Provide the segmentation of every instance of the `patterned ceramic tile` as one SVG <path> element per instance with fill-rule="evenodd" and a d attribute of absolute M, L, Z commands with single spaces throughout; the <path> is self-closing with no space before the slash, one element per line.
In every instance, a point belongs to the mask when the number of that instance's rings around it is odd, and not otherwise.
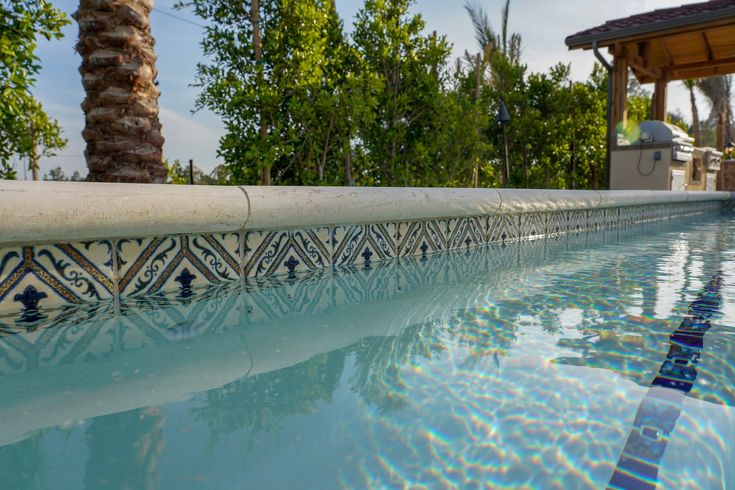
<path fill-rule="evenodd" d="M 396 231 L 395 240 L 397 255 L 401 257 L 412 256 L 420 256 L 425 257 L 429 254 L 447 249 L 446 248 L 446 239 L 444 235 L 441 221 L 426 221 L 402 222 L 396 225 Z"/>
<path fill-rule="evenodd" d="M 519 238 L 519 223 L 517 215 L 512 215 L 499 214 L 488 216 L 487 223 L 487 243 L 504 243 L 514 241 Z"/>
<path fill-rule="evenodd" d="M 519 228 L 519 237 L 524 240 L 541 238 L 547 234 L 547 222 L 550 213 L 523 213 L 518 216 Z"/>
<path fill-rule="evenodd" d="M 245 265 L 244 270 L 246 277 L 256 277 L 280 275 L 292 275 L 296 273 L 331 266 L 331 260 L 330 229 L 326 227 L 321 228 L 280 231 L 254 231 L 245 233 L 244 261 Z"/>
<path fill-rule="evenodd" d="M 618 226 L 623 227 L 627 227 L 633 224 L 638 214 L 638 210 L 636 206 L 627 206 L 619 208 L 619 215 Z"/>
<path fill-rule="evenodd" d="M 545 223 L 547 236 L 553 236 L 562 233 L 566 233 L 568 224 L 568 219 L 566 211 L 552 211 L 545 214 L 546 219 Z"/>
<path fill-rule="evenodd" d="M 332 228 L 332 264 L 336 266 L 348 264 L 365 265 L 369 266 L 374 262 L 396 257 L 397 253 L 395 243 L 397 225 L 392 223 L 344 226 Z"/>
<path fill-rule="evenodd" d="M 457 218 L 440 220 L 440 227 L 445 240 L 445 248 L 448 250 L 464 250 L 482 245 L 487 242 L 486 227 L 484 223 L 484 218 L 478 217 L 469 217 L 465 218 Z"/>
<path fill-rule="evenodd" d="M 17 247 L 0 249 L 0 309 L 20 311 L 31 320 L 43 308 L 67 304 L 102 301 L 111 299 L 114 291 L 112 265 L 112 245 L 110 241 L 96 241 L 79 243 Z"/>
<path fill-rule="evenodd" d="M 567 231 L 571 233 L 580 232 L 587 230 L 590 226 L 588 219 L 588 210 L 584 209 L 577 209 L 573 210 L 564 211 L 567 217 Z"/>
<path fill-rule="evenodd" d="M 620 212 L 620 208 L 615 207 L 613 208 L 604 208 L 603 211 L 604 215 L 603 217 L 602 228 L 609 230 L 617 228 L 619 226 Z"/>
<path fill-rule="evenodd" d="M 599 209 L 589 209 L 587 215 L 587 222 L 589 230 L 596 230 L 604 228 L 606 224 L 606 211 L 603 207 Z"/>
<path fill-rule="evenodd" d="M 119 290 L 122 297 L 154 294 L 159 292 L 176 291 L 183 297 L 193 295 L 196 288 L 221 282 L 236 281 L 240 278 L 239 253 L 239 236 L 235 233 L 219 235 L 169 236 L 171 237 L 120 240 L 117 244 L 117 257 L 119 265 Z"/>

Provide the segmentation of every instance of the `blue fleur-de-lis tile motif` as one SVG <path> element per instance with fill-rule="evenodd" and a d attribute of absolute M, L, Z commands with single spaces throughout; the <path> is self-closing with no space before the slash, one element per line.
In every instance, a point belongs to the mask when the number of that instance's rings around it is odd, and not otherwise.
<path fill-rule="evenodd" d="M 480 217 L 465 217 L 441 220 L 440 224 L 445 241 L 445 248 L 448 250 L 456 250 L 472 248 L 483 244 L 487 242 L 487 238 L 486 227 L 483 223 L 484 219 Z"/>
<path fill-rule="evenodd" d="M 592 209 L 588 210 L 587 217 L 587 222 L 589 230 L 596 230 L 604 228 L 606 224 L 605 215 L 605 208 L 600 208 L 598 209 Z"/>
<path fill-rule="evenodd" d="M 603 219 L 602 228 L 609 230 L 617 228 L 619 226 L 620 212 L 620 208 L 615 207 L 613 208 L 603 208 Z"/>
<path fill-rule="evenodd" d="M 329 242 L 329 227 L 280 231 L 250 231 L 245 234 L 244 257 L 244 272 L 246 277 L 264 277 L 282 274 L 292 275 L 296 273 L 330 266 L 331 250 Z"/>
<path fill-rule="evenodd" d="M 184 268 L 178 276 L 174 278 L 174 281 L 179 283 L 180 287 L 179 296 L 183 297 L 187 297 L 192 295 L 192 283 L 196 278 L 196 276 L 190 272 L 188 268 Z"/>
<path fill-rule="evenodd" d="M 347 264 L 364 265 L 367 256 L 370 261 L 380 261 L 396 257 L 395 235 L 396 225 L 392 223 L 379 224 L 339 226 L 332 229 L 332 264 L 336 266 Z M 370 255 L 366 254 L 366 249 Z"/>
<path fill-rule="evenodd" d="M 53 307 L 71 303 L 81 303 L 107 300 L 113 297 L 112 242 L 104 241 L 17 247 L 0 249 L 0 309 L 17 310 L 28 309 L 20 298 L 30 298 L 31 286 L 37 297 L 36 308 Z"/>
<path fill-rule="evenodd" d="M 519 223 L 517 215 L 499 214 L 488 216 L 487 223 L 487 243 L 508 243 L 517 240 L 519 237 Z"/>
<path fill-rule="evenodd" d="M 589 228 L 588 213 L 588 209 L 575 209 L 573 210 L 568 210 L 564 212 L 566 214 L 567 220 L 566 230 L 571 233 L 584 231 Z"/>
<path fill-rule="evenodd" d="M 525 213 L 518 215 L 519 237 L 521 240 L 536 239 L 546 235 L 547 219 L 546 213 Z"/>
<path fill-rule="evenodd" d="M 217 235 L 172 236 L 168 237 L 120 240 L 117 244 L 117 254 L 119 266 L 119 289 L 121 297 L 134 296 L 169 291 L 178 292 L 186 283 L 186 293 L 192 293 L 197 288 L 207 285 L 223 282 L 238 281 L 240 277 L 240 249 L 238 233 Z M 177 282 L 176 278 L 181 278 L 188 282 Z"/>
<path fill-rule="evenodd" d="M 396 225 L 395 243 L 397 256 L 403 257 L 408 256 L 421 256 L 425 257 L 429 254 L 444 250 L 446 249 L 446 240 L 441 229 L 441 223 L 438 221 L 431 220 L 427 221 L 401 222 Z"/>
<path fill-rule="evenodd" d="M 33 285 L 29 285 L 23 292 L 15 295 L 14 297 L 14 301 L 20 302 L 26 310 L 37 310 L 39 301 L 48 297 L 46 293 L 38 291 Z"/>
<path fill-rule="evenodd" d="M 566 211 L 552 211 L 547 213 L 546 212 L 545 228 L 547 236 L 553 236 L 559 234 L 568 232 L 568 219 Z"/>

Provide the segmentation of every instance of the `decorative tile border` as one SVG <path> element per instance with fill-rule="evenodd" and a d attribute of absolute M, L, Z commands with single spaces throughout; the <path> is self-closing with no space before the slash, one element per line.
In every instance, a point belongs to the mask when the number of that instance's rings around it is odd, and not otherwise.
<path fill-rule="evenodd" d="M 50 245 L 13 246 L 0 249 L 0 312 L 14 313 L 24 324 L 32 325 L 44 316 L 49 309 L 69 304 L 117 301 L 138 297 L 147 298 L 165 293 L 186 299 L 208 285 L 276 277 L 294 278 L 296 274 L 344 266 L 367 270 L 374 264 L 397 258 L 425 258 L 430 254 L 451 250 L 465 250 L 486 244 L 502 245 L 521 240 L 529 240 L 573 233 L 603 231 L 651 222 L 718 212 L 731 206 L 730 201 L 692 201 L 602 208 L 575 209 L 484 215 L 427 220 L 405 221 L 283 230 L 250 230 L 230 233 L 185 235 L 93 241 Z"/>
<path fill-rule="evenodd" d="M 317 269 L 292 277 L 287 274 L 251 278 L 243 285 L 236 282 L 223 283 L 202 287 L 189 296 L 157 294 L 122 298 L 119 307 L 110 301 L 40 310 L 34 320 L 19 318 L 11 312 L 0 310 L 0 375 L 54 365 L 90 362 L 116 353 L 167 345 L 212 333 L 220 334 L 246 324 L 250 326 L 293 317 L 305 318 L 329 312 L 339 315 L 340 309 L 351 305 L 397 300 L 419 290 L 432 290 L 437 295 L 470 281 L 484 280 L 511 285 L 517 281 L 518 271 L 532 271 L 554 264 L 572 250 L 588 253 L 597 246 L 616 242 L 623 237 L 638 237 L 665 228 L 665 221 L 659 221 L 644 227 L 591 230 L 587 233 L 556 234 L 522 243 L 492 243 L 470 250 L 452 250 L 431 257 L 407 256 L 368 265 L 351 265 Z M 487 270 L 493 270 L 492 277 L 487 277 Z M 576 260 L 580 253 L 571 255 Z"/>

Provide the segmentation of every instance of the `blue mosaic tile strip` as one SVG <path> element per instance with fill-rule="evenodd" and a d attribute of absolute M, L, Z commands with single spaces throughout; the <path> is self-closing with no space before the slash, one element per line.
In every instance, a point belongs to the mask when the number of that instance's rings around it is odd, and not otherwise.
<path fill-rule="evenodd" d="M 610 480 L 610 488 L 631 490 L 646 489 L 655 489 L 659 466 L 664 456 L 665 450 L 683 408 L 683 400 L 686 394 L 690 392 L 697 378 L 697 367 L 704 345 L 703 340 L 706 333 L 711 327 L 711 318 L 719 313 L 722 300 L 720 289 L 722 281 L 722 272 L 718 272 L 703 289 L 689 307 L 688 316 L 684 317 L 678 329 L 671 334 L 669 351 L 656 376 L 651 383 L 651 388 L 641 402 L 637 411 L 634 424 Z"/>
<path fill-rule="evenodd" d="M 293 278 L 311 272 L 345 266 L 368 269 L 374 264 L 396 258 L 424 258 L 433 253 L 452 250 L 465 250 L 485 244 L 504 245 L 515 241 L 554 237 L 577 232 L 602 232 L 634 226 L 643 223 L 717 212 L 733 204 L 715 201 L 673 203 L 607 208 L 495 215 L 390 223 L 365 224 L 278 231 L 250 231 L 238 233 L 156 237 L 51 245 L 19 246 L 0 249 L 0 312 L 7 311 L 21 315 L 29 325 L 44 311 L 68 304 L 147 297 L 161 293 L 169 293 L 185 299 L 208 285 L 226 282 L 250 281 L 274 277 Z M 591 237 L 591 243 L 599 243 L 599 238 Z"/>

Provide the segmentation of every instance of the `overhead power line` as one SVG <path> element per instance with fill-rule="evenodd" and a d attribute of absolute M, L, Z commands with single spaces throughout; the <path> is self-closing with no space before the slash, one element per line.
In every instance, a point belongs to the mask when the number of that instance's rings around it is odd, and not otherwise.
<path fill-rule="evenodd" d="M 206 28 L 204 25 L 197 23 L 169 12 L 153 6 L 153 11 L 191 25 L 204 29 Z"/>

